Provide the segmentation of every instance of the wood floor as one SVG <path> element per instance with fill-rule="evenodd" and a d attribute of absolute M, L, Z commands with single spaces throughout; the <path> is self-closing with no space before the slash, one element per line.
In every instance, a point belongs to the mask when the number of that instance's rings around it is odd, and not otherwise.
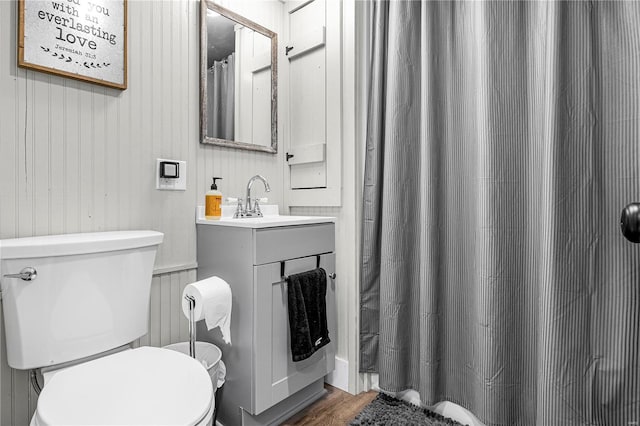
<path fill-rule="evenodd" d="M 375 398 L 377 392 L 373 391 L 365 392 L 355 396 L 329 385 L 325 385 L 328 394 L 283 423 L 284 426 L 315 426 L 346 425 L 369 403 Z"/>

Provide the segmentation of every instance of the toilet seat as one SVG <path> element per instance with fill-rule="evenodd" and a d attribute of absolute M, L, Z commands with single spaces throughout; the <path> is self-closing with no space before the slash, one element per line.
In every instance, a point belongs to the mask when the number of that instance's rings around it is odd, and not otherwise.
<path fill-rule="evenodd" d="M 197 425 L 212 414 L 213 389 L 209 375 L 204 367 L 196 360 L 175 351 L 151 347 L 141 347 L 136 349 L 128 350 L 71 367 L 56 373 L 44 387 L 39 397 L 36 412 L 32 421 L 34 425 Z"/>

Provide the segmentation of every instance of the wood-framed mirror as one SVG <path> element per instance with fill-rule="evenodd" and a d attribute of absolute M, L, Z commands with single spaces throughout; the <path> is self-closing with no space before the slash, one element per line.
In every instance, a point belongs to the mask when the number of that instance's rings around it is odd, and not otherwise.
<path fill-rule="evenodd" d="M 244 17 L 209 0 L 200 0 L 200 143 L 271 153 L 277 153 L 277 34 L 270 30 Z"/>

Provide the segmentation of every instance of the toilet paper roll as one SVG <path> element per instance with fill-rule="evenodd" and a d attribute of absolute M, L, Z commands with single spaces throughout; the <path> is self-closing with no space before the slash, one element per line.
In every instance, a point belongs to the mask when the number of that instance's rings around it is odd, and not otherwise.
<path fill-rule="evenodd" d="M 231 344 L 230 327 L 232 303 L 232 296 L 230 287 L 226 281 L 216 276 L 208 278 L 187 285 L 183 291 L 182 306 L 183 313 L 189 319 L 189 302 L 184 297 L 188 295 L 195 299 L 194 319 L 197 321 L 204 319 L 209 330 L 219 326 L 223 339 L 227 344 Z"/>

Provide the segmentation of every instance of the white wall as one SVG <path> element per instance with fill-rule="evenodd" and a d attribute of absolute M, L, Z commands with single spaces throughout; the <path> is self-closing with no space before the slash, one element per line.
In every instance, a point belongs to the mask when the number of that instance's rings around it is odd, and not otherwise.
<path fill-rule="evenodd" d="M 186 325 L 178 310 L 181 289 L 195 278 L 196 249 L 194 215 L 196 204 L 202 204 L 211 176 L 224 176 L 220 186 L 225 195 L 242 195 L 249 177 L 257 173 L 265 175 L 272 184 L 271 201 L 282 205 L 282 152 L 273 155 L 199 145 L 199 56 L 198 1 L 192 0 L 152 1 L 134 0 L 128 2 L 128 90 L 121 91 L 19 68 L 16 64 L 17 1 L 0 1 L 0 239 L 62 233 L 133 229 L 152 229 L 164 232 L 165 238 L 157 257 L 152 290 L 149 334 L 139 340 L 141 344 L 162 345 L 186 339 Z M 36 404 L 36 396 L 30 389 L 27 373 L 9 369 L 5 359 L 4 325 L 0 323 L 0 425 L 27 425 Z M 187 192 L 155 191 L 155 158 L 186 160 L 188 169 Z M 282 2 L 272 0 L 250 7 L 246 2 L 227 4 L 266 27 L 280 33 Z"/>

